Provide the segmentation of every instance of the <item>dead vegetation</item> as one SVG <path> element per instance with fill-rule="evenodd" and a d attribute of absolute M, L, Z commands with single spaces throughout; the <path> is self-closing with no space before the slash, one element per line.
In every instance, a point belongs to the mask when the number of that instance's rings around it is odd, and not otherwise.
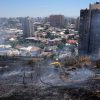
<path fill-rule="evenodd" d="M 33 60 L 29 60 L 28 62 L 27 60 L 27 65 L 35 65 L 36 63 L 37 62 Z"/>
<path fill-rule="evenodd" d="M 63 63 L 64 63 L 64 67 L 70 66 L 75 67 L 88 66 L 92 64 L 92 63 L 91 59 L 87 56 L 79 56 L 75 57 L 67 57 Z"/>
<path fill-rule="evenodd" d="M 96 67 L 99 68 L 100 68 L 100 59 L 95 62 L 96 63 Z"/>

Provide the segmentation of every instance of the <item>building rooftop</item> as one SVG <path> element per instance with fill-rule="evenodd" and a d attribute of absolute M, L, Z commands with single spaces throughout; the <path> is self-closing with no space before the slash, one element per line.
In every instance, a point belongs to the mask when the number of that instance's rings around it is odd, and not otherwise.
<path fill-rule="evenodd" d="M 96 2 L 95 4 L 90 4 L 90 8 L 91 10 L 96 9 L 100 9 L 100 2 Z"/>

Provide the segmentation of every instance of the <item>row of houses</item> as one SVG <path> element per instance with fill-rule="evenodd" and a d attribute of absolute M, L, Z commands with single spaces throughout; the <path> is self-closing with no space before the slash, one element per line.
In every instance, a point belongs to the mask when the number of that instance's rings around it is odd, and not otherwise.
<path fill-rule="evenodd" d="M 39 47 L 31 46 L 26 47 L 22 46 L 16 46 L 15 50 L 14 48 L 13 48 L 9 45 L 0 45 L 0 56 L 5 56 L 3 55 L 10 56 L 39 56 L 41 53 L 41 49 Z"/>

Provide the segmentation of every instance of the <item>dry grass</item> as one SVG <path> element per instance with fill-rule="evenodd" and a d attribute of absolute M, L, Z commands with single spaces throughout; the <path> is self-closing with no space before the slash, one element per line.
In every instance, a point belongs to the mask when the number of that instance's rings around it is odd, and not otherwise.
<path fill-rule="evenodd" d="M 64 62 L 64 67 L 70 66 L 77 67 L 83 66 L 86 65 L 91 65 L 92 63 L 91 59 L 87 56 L 79 56 L 75 57 L 67 57 Z"/>
<path fill-rule="evenodd" d="M 96 67 L 99 68 L 100 68 L 100 59 L 96 61 Z"/>
<path fill-rule="evenodd" d="M 26 63 L 29 65 L 35 65 L 37 63 L 33 60 L 30 60 Z"/>

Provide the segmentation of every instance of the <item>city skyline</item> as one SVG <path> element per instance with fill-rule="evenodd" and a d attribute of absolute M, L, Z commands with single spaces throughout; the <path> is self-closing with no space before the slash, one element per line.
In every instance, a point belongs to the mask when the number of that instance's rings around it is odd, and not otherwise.
<path fill-rule="evenodd" d="M 90 3 L 94 3 L 97 1 L 93 0 L 83 0 L 85 1 L 77 0 L 78 1 L 72 0 L 62 0 L 64 1 L 60 0 L 59 1 L 57 0 L 0 0 L 0 13 L 1 11 L 0 17 L 24 17 L 28 16 L 33 17 L 44 17 L 54 14 L 60 14 L 64 15 L 68 17 L 78 17 L 80 14 L 80 9 L 84 8 L 88 8 L 87 7 Z"/>

